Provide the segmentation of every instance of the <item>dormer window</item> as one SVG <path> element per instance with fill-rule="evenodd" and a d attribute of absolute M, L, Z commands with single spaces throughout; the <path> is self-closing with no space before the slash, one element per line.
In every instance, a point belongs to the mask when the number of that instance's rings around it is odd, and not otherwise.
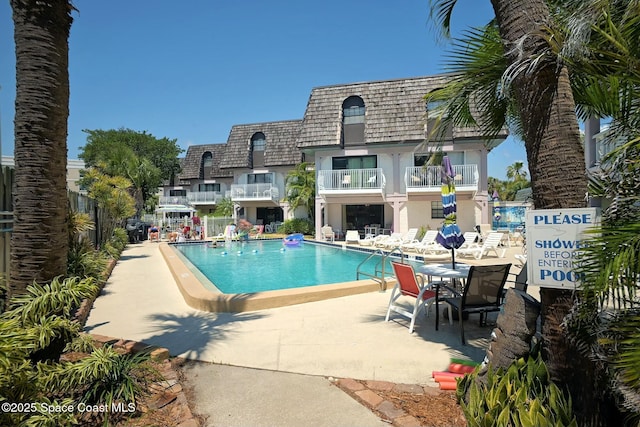
<path fill-rule="evenodd" d="M 251 154 L 252 168 L 260 167 L 264 167 L 264 156 L 266 145 L 266 140 L 265 135 L 261 132 L 257 132 L 252 136 L 251 141 Z"/>
<path fill-rule="evenodd" d="M 201 160 L 200 171 L 200 179 L 208 179 L 211 175 L 211 171 L 213 167 L 213 156 L 211 152 L 208 151 L 203 153 Z"/>
<path fill-rule="evenodd" d="M 365 105 L 363 99 L 358 96 L 351 96 L 344 101 L 342 106 L 343 120 L 343 130 L 342 141 L 343 145 L 359 145 L 364 144 L 365 111 Z"/>

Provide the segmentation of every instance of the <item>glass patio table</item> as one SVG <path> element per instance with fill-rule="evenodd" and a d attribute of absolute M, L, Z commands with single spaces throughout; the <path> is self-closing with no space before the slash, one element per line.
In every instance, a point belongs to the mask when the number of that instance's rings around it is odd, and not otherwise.
<path fill-rule="evenodd" d="M 452 268 L 452 264 L 450 263 L 425 264 L 417 268 L 417 271 L 427 277 L 426 283 L 428 284 L 433 282 L 435 278 L 440 278 L 440 281 L 445 281 L 442 279 L 449 279 L 451 282 L 452 288 L 460 291 L 461 292 L 464 288 L 471 266 L 463 263 L 456 263 L 455 265 L 456 269 Z M 439 313 L 436 309 L 435 329 L 438 330 L 439 318 Z M 439 287 L 436 285 L 436 302 L 439 298 Z"/>

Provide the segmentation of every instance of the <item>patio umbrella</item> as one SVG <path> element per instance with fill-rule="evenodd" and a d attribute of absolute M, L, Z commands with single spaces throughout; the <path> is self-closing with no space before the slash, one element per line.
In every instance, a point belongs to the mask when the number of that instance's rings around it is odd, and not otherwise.
<path fill-rule="evenodd" d="M 443 226 L 436 237 L 436 241 L 444 247 L 450 249 L 452 253 L 452 268 L 455 269 L 455 250 L 463 244 L 465 240 L 457 223 L 456 212 L 456 201 L 454 179 L 455 174 L 449 159 L 445 154 L 443 161 L 441 173 L 442 189 L 442 200 L 444 215 L 445 217 Z"/>

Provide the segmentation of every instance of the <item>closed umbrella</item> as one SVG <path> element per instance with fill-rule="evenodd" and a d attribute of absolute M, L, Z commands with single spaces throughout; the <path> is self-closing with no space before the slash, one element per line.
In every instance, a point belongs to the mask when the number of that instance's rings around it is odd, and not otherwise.
<path fill-rule="evenodd" d="M 443 161 L 441 173 L 442 189 L 442 200 L 444 216 L 445 216 L 444 223 L 435 240 L 444 247 L 450 249 L 452 253 L 452 268 L 455 269 L 455 250 L 463 244 L 465 240 L 457 223 L 456 212 L 456 201 L 454 179 L 455 174 L 449 159 L 445 154 Z"/>

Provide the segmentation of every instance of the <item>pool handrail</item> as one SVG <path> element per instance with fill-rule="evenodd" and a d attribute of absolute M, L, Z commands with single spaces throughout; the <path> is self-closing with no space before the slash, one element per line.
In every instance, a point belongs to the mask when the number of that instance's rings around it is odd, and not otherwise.
<path fill-rule="evenodd" d="M 369 254 L 370 255 L 358 265 L 356 273 L 356 280 L 360 280 L 360 275 L 365 276 L 379 283 L 381 292 L 386 291 L 387 287 L 385 272 L 386 259 L 394 254 L 399 255 L 401 264 L 405 262 L 405 255 L 400 247 L 396 247 L 387 252 L 379 248 Z M 374 269 L 374 273 L 369 273 L 359 270 L 363 265 L 374 256 L 380 256 L 380 260 L 376 265 Z M 377 276 L 379 272 L 381 276 Z"/>

